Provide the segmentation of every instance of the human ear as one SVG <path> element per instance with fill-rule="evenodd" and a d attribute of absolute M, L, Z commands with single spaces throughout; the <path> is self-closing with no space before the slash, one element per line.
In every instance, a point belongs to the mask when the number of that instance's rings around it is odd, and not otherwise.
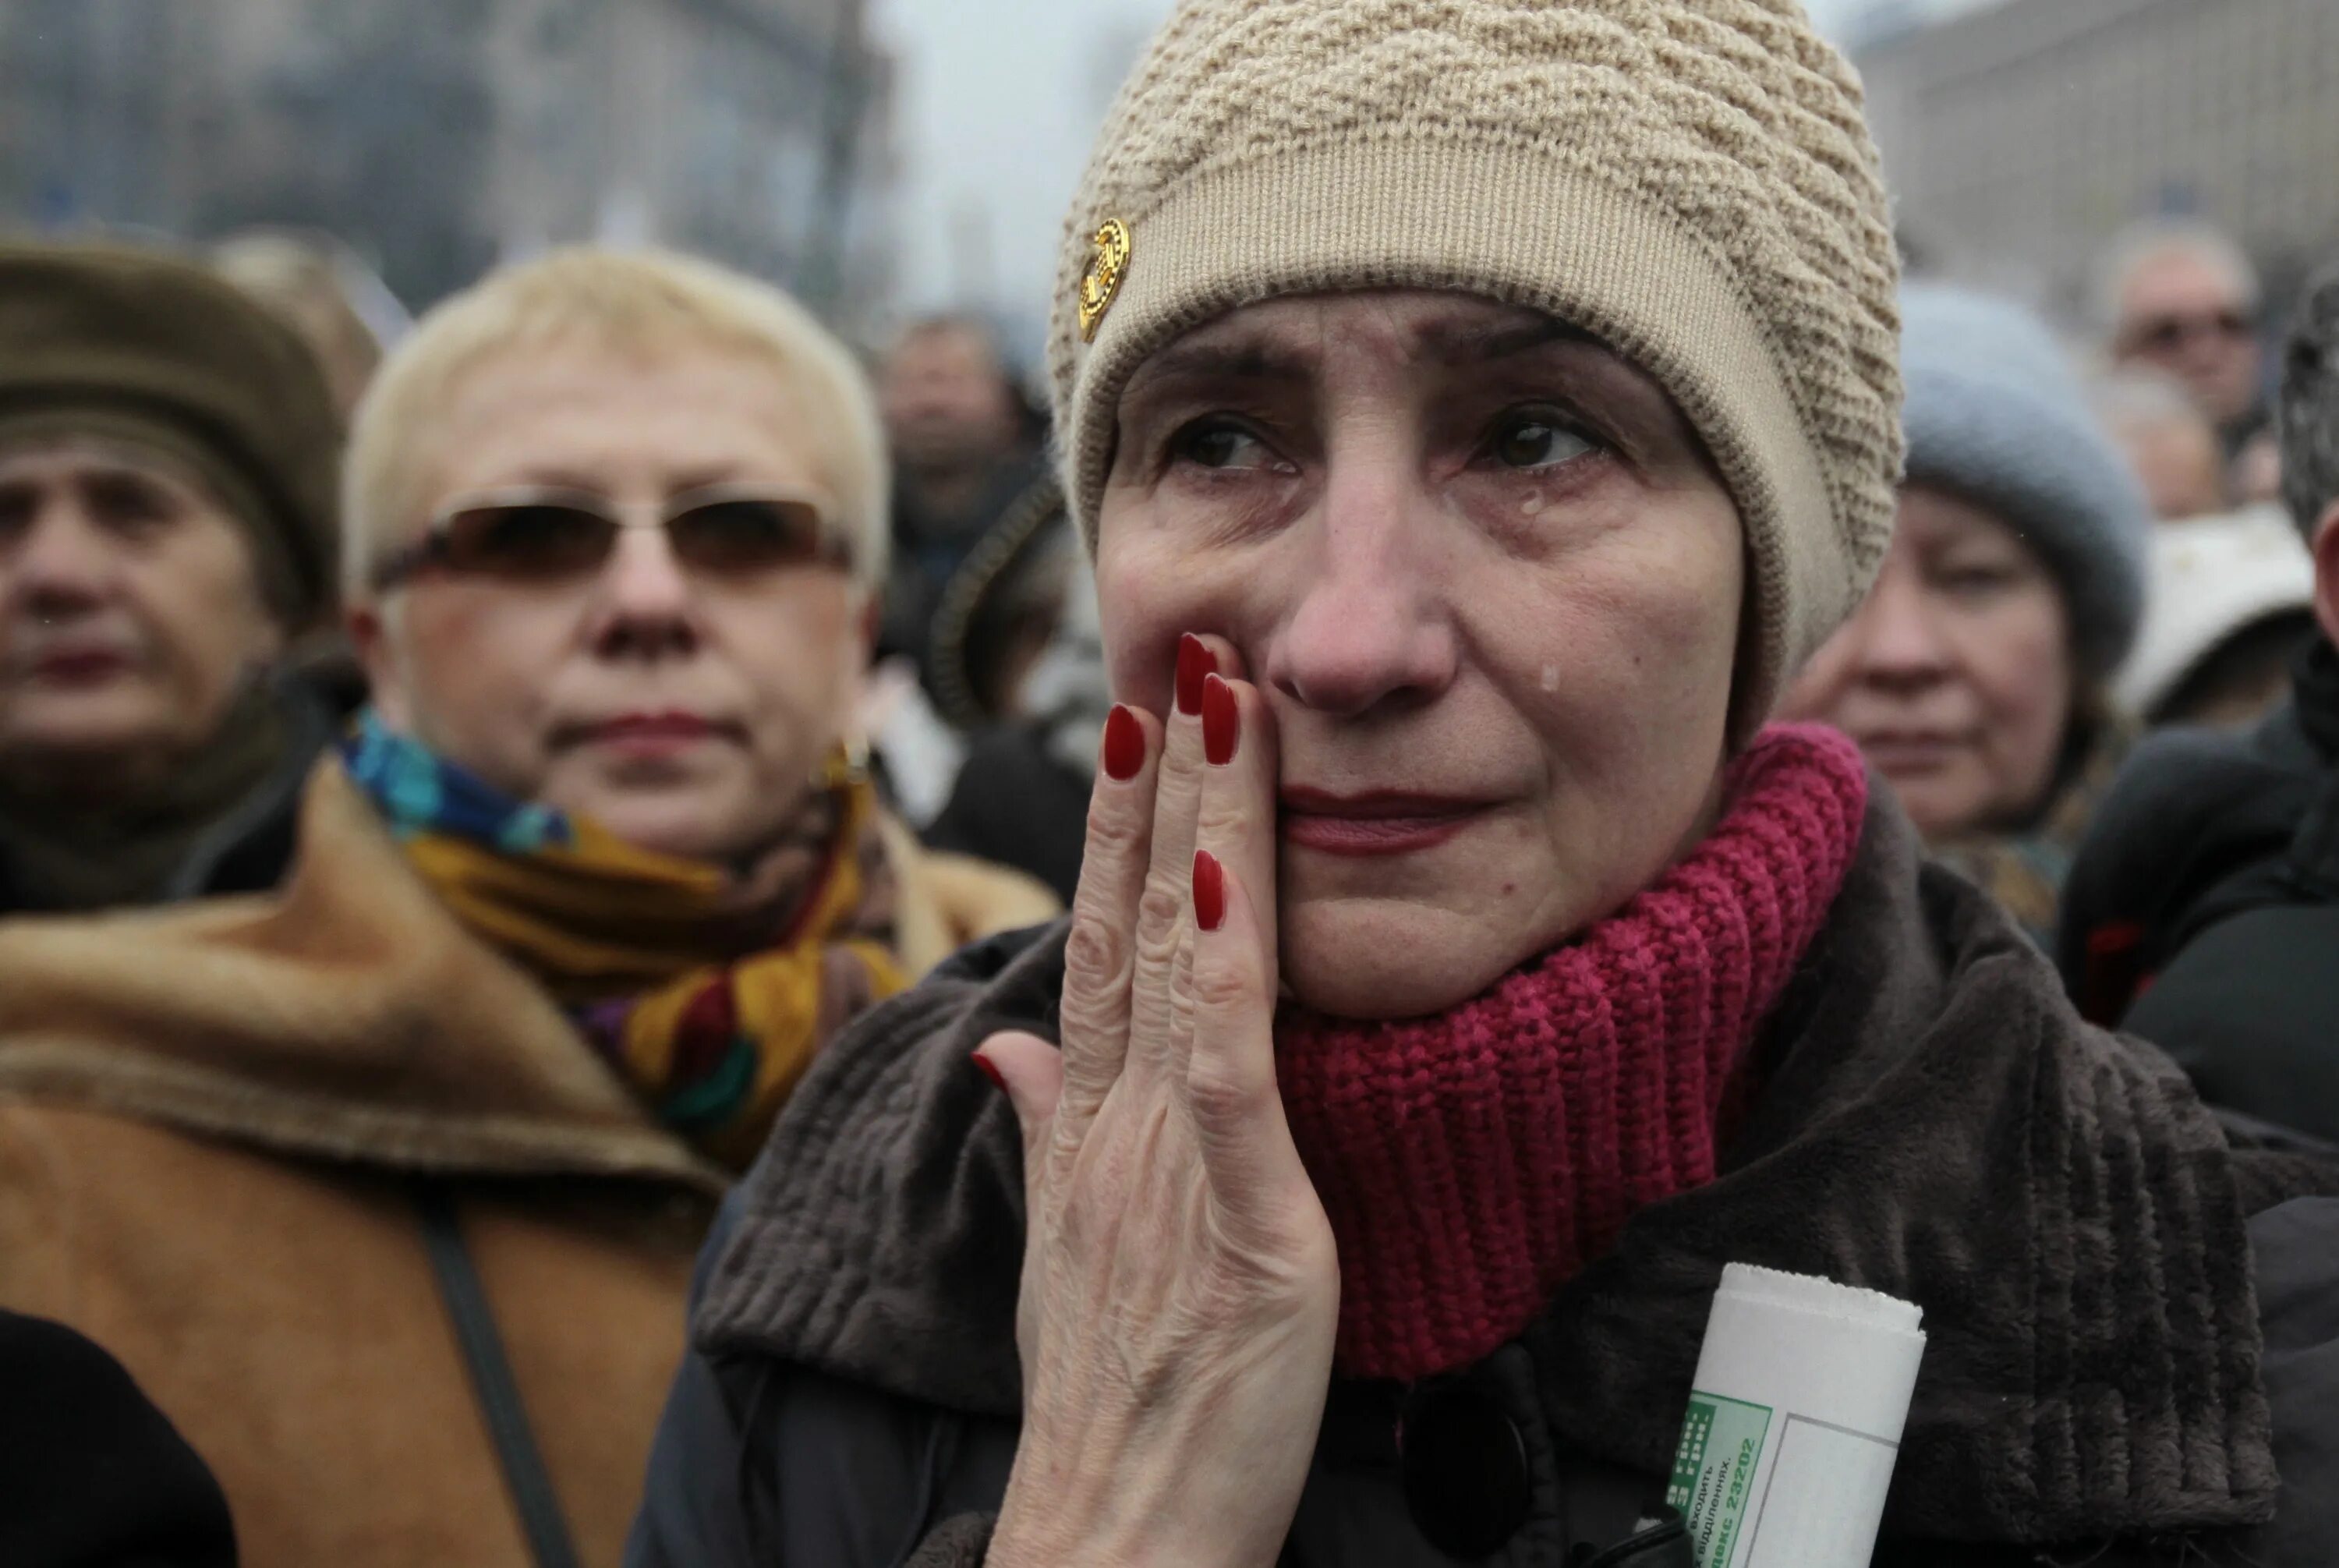
<path fill-rule="evenodd" d="M 351 606 L 345 617 L 350 642 L 365 674 L 371 704 L 392 727 L 405 732 L 410 728 L 408 701 L 398 660 L 393 655 L 388 613 L 378 602 Z"/>

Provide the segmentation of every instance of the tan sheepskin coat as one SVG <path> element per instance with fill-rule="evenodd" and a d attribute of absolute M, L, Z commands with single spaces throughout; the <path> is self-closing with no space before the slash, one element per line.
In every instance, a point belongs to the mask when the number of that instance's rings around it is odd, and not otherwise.
<path fill-rule="evenodd" d="M 215 1471 L 230 1500 L 246 1568 L 464 1568 L 526 1564 L 529 1555 L 429 1265 L 413 1198 L 419 1178 L 452 1183 L 458 1212 L 554 1484 L 586 1564 L 618 1563 L 656 1418 L 682 1347 L 687 1276 L 725 1178 L 651 1119 L 531 980 L 459 929 L 412 873 L 338 768 L 325 767 L 309 788 L 301 863 L 281 895 L 115 916 L 0 922 L 0 1306 L 66 1322 L 114 1354 Z M 922 853 L 899 834 L 903 958 L 917 973 L 964 939 L 1046 917 L 1053 903 L 1034 883 Z"/>

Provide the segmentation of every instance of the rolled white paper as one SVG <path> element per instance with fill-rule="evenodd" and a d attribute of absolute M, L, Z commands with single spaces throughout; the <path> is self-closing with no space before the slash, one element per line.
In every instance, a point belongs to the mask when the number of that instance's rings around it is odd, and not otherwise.
<path fill-rule="evenodd" d="M 1873 1291 L 1747 1265 L 1727 1265 L 1712 1311 L 1666 1499 L 1688 1519 L 1702 1568 L 1869 1568 L 1925 1343 L 1919 1307 Z"/>

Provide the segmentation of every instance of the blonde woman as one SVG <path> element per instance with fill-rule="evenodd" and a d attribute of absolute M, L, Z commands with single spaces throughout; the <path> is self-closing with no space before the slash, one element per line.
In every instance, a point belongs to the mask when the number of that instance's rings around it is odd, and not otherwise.
<path fill-rule="evenodd" d="M 855 766 L 851 719 L 883 568 L 883 471 L 870 394 L 844 350 L 780 294 L 683 258 L 573 251 L 497 275 L 437 311 L 387 363 L 359 415 L 349 460 L 344 595 L 378 702 L 308 786 L 300 859 L 281 898 L 104 923 L 0 925 L 0 1306 L 64 1319 L 117 1355 L 220 1475 L 249 1565 L 616 1562 L 660 1399 L 679 1350 L 683 1289 L 712 1198 L 755 1150 L 793 1083 L 848 1017 L 907 983 L 962 940 L 1049 914 L 1045 891 L 991 869 L 919 853 Z"/>

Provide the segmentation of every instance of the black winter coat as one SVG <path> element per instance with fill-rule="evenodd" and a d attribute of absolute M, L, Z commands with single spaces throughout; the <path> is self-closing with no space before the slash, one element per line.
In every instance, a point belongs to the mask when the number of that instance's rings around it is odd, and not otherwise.
<path fill-rule="evenodd" d="M 112 1356 L 79 1334 L 54 1322 L 0 1311 L 0 1561 L 14 1568 L 234 1568 L 238 1554 L 229 1509 L 221 1488 L 205 1464 Z"/>
<path fill-rule="evenodd" d="M 2207 1100 L 2334 1140 L 2339 1133 L 2339 651 L 2319 639 L 2301 656 L 2293 700 L 2245 736 L 2178 730 L 2152 737 L 2134 755 L 2106 798 L 2068 882 L 2058 957 L 2075 997 L 2088 1015 L 2153 1040 L 2184 1066 Z"/>
<path fill-rule="evenodd" d="M 2339 1170 L 2319 1158 L 2239 1145 L 2157 1051 L 2081 1024 L 2048 965 L 2006 916 L 1956 877 L 1921 866 L 1915 833 L 1879 788 L 1845 888 L 1757 1050 L 1762 1086 L 1713 1183 L 1645 1208 L 1524 1336 L 1473 1367 L 1411 1387 L 1337 1381 L 1284 1561 L 1299 1568 L 1412 1568 L 1465 1561 L 1574 1568 L 1627 1537 L 1667 1473 L 1714 1287 L 1725 1261 L 1752 1262 L 1871 1287 L 1920 1304 L 1929 1337 L 1876 1563 L 1896 1568 L 2074 1560 L 2324 1568 L 2339 1538 Z M 1061 927 L 976 948 L 834 1045 L 799 1090 L 702 1257 L 690 1352 L 664 1419 L 628 1559 L 634 1568 L 887 1568 L 978 1562 L 1012 1462 L 1021 1392 L 1012 1327 L 1021 1247 L 1020 1141 L 1010 1109 L 963 1059 L 994 1028 L 1013 1024 L 1052 1035 L 1063 955 Z"/>

